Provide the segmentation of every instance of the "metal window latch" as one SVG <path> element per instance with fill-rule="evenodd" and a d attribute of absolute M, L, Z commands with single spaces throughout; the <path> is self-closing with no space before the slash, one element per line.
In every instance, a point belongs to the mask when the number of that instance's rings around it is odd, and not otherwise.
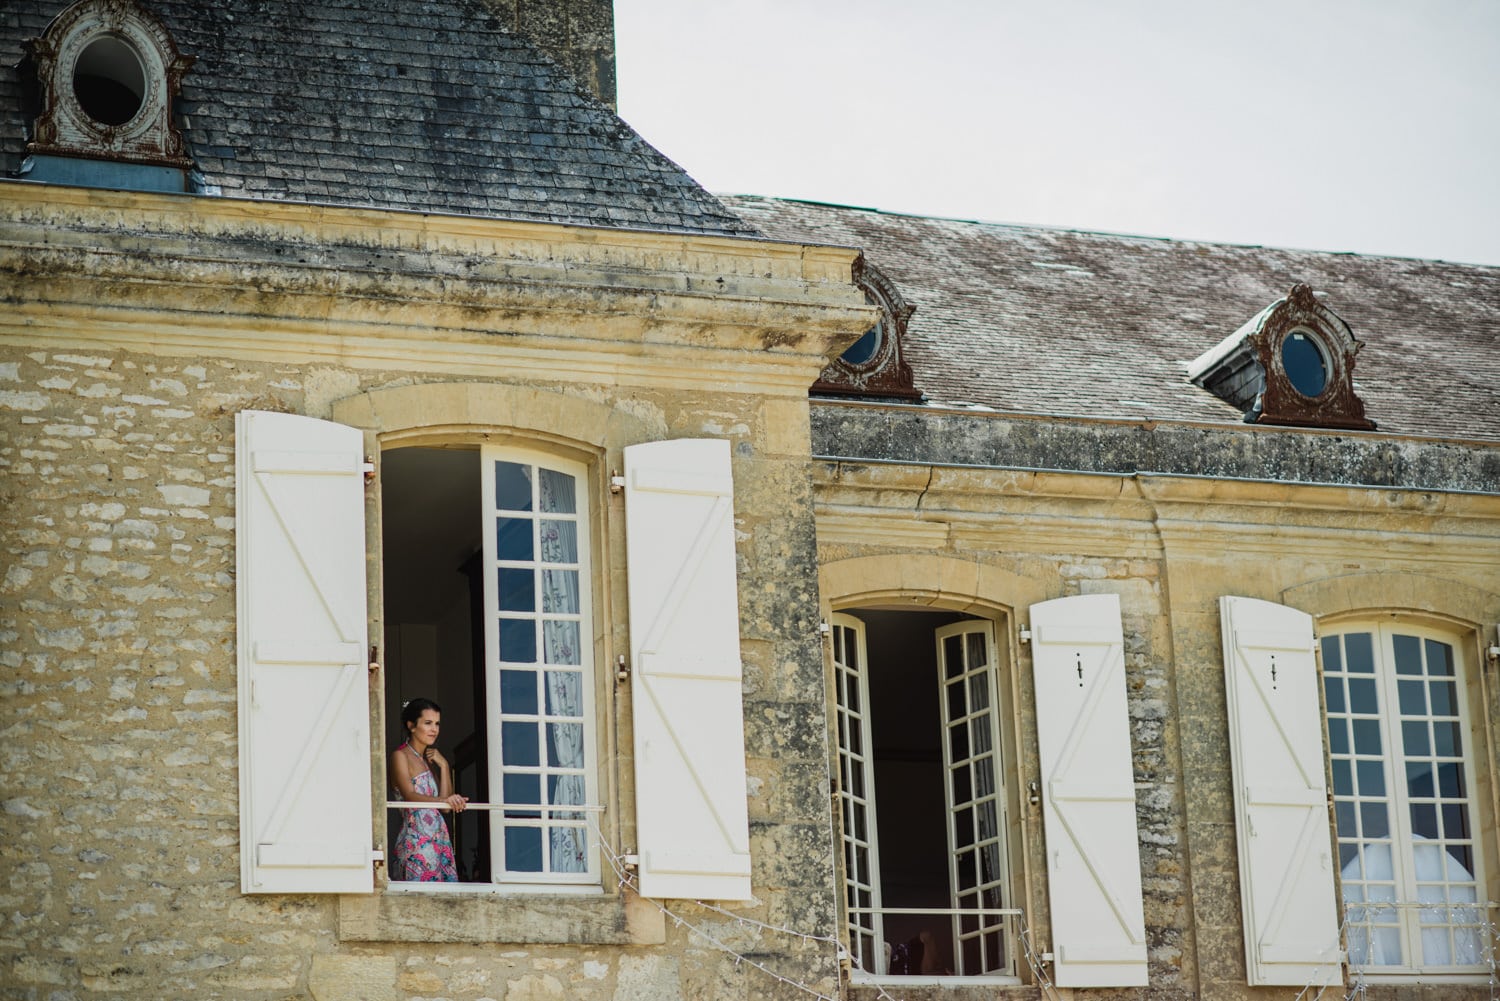
<path fill-rule="evenodd" d="M 1039 789 L 1039 785 L 1036 780 L 1032 780 L 1027 783 L 1028 799 L 1029 803 L 1034 806 L 1039 805 L 1040 801 Z"/>
<path fill-rule="evenodd" d="M 378 659 L 378 645 L 371 645 L 369 653 L 368 671 L 372 674 L 379 672 L 380 666 Z"/>
<path fill-rule="evenodd" d="M 625 478 L 616 470 L 612 470 L 609 479 L 609 489 L 611 494 L 619 494 L 623 492 L 626 484 Z"/>

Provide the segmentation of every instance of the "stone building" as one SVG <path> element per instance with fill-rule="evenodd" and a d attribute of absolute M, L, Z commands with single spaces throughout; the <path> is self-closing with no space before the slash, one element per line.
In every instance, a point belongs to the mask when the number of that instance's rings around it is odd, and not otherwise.
<path fill-rule="evenodd" d="M 611 12 L 603 0 L 370 0 L 342 5 L 33 0 L 0 16 L 0 287 L 0 723 L 4 814 L 0 997 L 303 998 L 1292 998 L 1308 983 L 1401 998 L 1490 997 L 1499 889 L 1495 626 L 1500 614 L 1500 270 L 1002 227 L 707 193 L 613 115 Z M 420 696 L 443 704 L 441 748 L 472 808 L 448 820 L 460 883 L 420 884 L 399 878 L 388 757 L 402 740 L 401 705 Z"/>

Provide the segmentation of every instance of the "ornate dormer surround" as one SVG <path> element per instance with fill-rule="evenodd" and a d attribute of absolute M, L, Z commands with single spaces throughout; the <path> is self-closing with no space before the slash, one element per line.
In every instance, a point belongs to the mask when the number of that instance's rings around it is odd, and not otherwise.
<path fill-rule="evenodd" d="M 853 280 L 865 293 L 866 303 L 880 308 L 880 320 L 824 369 L 811 389 L 812 394 L 911 400 L 920 400 L 923 394 L 915 388 L 912 370 L 904 358 L 903 344 L 908 322 L 916 307 L 906 302 L 893 282 L 861 256 L 856 262 L 853 271 Z"/>
<path fill-rule="evenodd" d="M 195 59 L 180 53 L 165 25 L 152 13 L 131 0 L 81 0 L 60 13 L 41 36 L 31 41 L 30 52 L 37 79 L 41 104 L 28 150 L 31 154 L 77 157 L 180 168 L 190 168 L 181 133 L 174 124 L 173 106 L 183 75 Z"/>
<path fill-rule="evenodd" d="M 1362 345 L 1346 322 L 1324 304 L 1310 286 L 1298 282 L 1289 292 L 1189 365 L 1189 380 L 1245 412 L 1245 423 L 1365 430 L 1375 429 L 1375 423 L 1367 418 L 1353 381 L 1354 358 Z"/>

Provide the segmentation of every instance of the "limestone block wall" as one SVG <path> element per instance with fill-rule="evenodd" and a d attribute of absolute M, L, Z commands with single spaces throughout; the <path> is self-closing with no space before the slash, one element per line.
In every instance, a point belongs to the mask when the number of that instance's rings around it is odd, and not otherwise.
<path fill-rule="evenodd" d="M 1024 903 L 1037 942 L 1049 943 L 1045 842 L 1039 809 L 1023 793 L 1038 771 L 1030 655 L 1019 634 L 1029 604 L 1068 595 L 1112 593 L 1120 596 L 1150 972 L 1149 988 L 1073 992 L 1074 997 L 1241 1000 L 1292 998 L 1298 989 L 1247 987 L 1218 602 L 1226 594 L 1290 604 L 1321 621 L 1374 613 L 1448 624 L 1467 656 L 1482 845 L 1491 899 L 1499 899 L 1495 721 L 1500 715 L 1494 663 L 1484 657 L 1500 614 L 1494 567 L 1500 564 L 1500 498 L 1493 494 L 1276 483 L 1273 479 L 1027 470 L 985 464 L 991 442 L 974 434 L 928 443 L 934 457 L 958 454 L 951 466 L 882 453 L 874 463 L 853 458 L 819 461 L 813 471 L 824 611 L 865 607 L 956 610 L 994 621 L 1014 693 L 1015 774 L 1006 777 L 1019 818 L 1012 835 L 1012 888 Z M 915 415 L 841 412 L 835 429 L 832 409 L 814 416 L 815 448 L 872 441 Z M 1489 985 L 1417 984 L 1363 984 L 1368 998 L 1488 998 Z M 1479 468 L 1496 460 L 1491 448 L 1465 454 L 1450 445 L 1454 467 Z"/>
<path fill-rule="evenodd" d="M 721 941 L 717 946 L 637 900 L 635 944 L 530 944 L 439 941 L 401 944 L 342 934 L 338 897 L 241 895 L 239 887 L 236 740 L 233 419 L 245 407 L 325 416 L 365 390 L 413 384 L 413 374 L 216 358 L 168 358 L 124 351 L 0 348 L 0 668 L 4 838 L 0 838 L 0 997 L 463 998 L 469 999 L 803 997 L 731 953 L 832 994 L 838 968 L 831 945 L 739 922 L 734 915 L 823 936 L 833 927 L 834 891 L 804 403 L 743 394 L 528 384 L 526 393 L 551 395 L 565 417 L 569 401 L 626 411 L 640 434 L 725 436 L 734 450 L 755 903 L 728 914 L 672 903 L 673 912 Z M 600 752 L 629 818 L 629 687 L 616 696 L 617 744 Z M 537 938 L 569 939 L 569 910 L 537 899 L 504 904 Z M 448 925 L 464 928 L 463 902 L 445 901 Z"/>

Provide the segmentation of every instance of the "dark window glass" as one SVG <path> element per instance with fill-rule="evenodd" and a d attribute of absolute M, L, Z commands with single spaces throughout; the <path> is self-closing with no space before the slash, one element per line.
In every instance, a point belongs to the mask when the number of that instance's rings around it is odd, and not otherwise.
<path fill-rule="evenodd" d="M 1417 637 L 1404 635 L 1397 635 L 1393 637 L 1396 672 L 1403 675 L 1419 675 L 1423 673 L 1421 659 L 1420 641 Z"/>
<path fill-rule="evenodd" d="M 1305 397 L 1315 398 L 1322 394 L 1328 383 L 1327 364 L 1322 350 L 1312 336 L 1299 332 L 1291 332 L 1282 342 L 1282 361 L 1288 377 L 1294 388 Z"/>
<path fill-rule="evenodd" d="M 1409 756 L 1425 756 L 1431 753 L 1428 737 L 1428 723 L 1419 721 L 1407 721 L 1402 723 L 1404 752 Z"/>
<path fill-rule="evenodd" d="M 1337 677 L 1326 677 L 1325 682 L 1325 695 L 1328 713 L 1342 713 L 1346 711 L 1342 679 Z"/>
<path fill-rule="evenodd" d="M 1453 677 L 1454 671 L 1451 645 L 1429 639 L 1424 641 L 1427 657 L 1427 670 L 1430 675 Z"/>
<path fill-rule="evenodd" d="M 1345 635 L 1345 653 L 1347 664 L 1346 670 L 1351 673 L 1368 674 L 1374 673 L 1374 667 L 1372 637 L 1370 633 L 1353 633 Z"/>
<path fill-rule="evenodd" d="M 1423 838 L 1435 839 L 1439 836 L 1436 805 L 1429 803 L 1412 803 L 1410 809 L 1413 834 Z"/>
<path fill-rule="evenodd" d="M 1378 720 L 1370 719 L 1357 719 L 1353 721 L 1355 753 L 1362 755 L 1380 755 L 1382 751 L 1382 744 L 1380 734 L 1380 724 Z"/>

